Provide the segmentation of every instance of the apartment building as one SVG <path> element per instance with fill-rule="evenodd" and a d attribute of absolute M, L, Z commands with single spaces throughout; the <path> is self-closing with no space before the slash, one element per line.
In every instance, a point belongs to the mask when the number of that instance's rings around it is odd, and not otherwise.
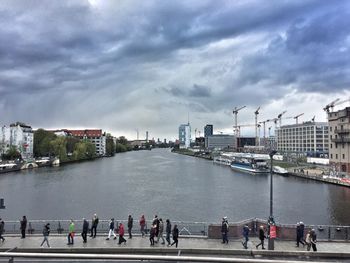
<path fill-rule="evenodd" d="M 0 132 L 0 150 L 1 154 L 5 153 L 11 146 L 15 146 L 17 150 L 21 153 L 22 158 L 25 160 L 33 158 L 33 154 L 34 134 L 32 127 L 20 122 L 17 122 L 10 125 L 9 127 L 5 126 L 1 127 Z"/>
<path fill-rule="evenodd" d="M 329 134 L 330 145 L 329 150 L 329 158 L 331 167 L 335 171 L 350 174 L 350 107 L 334 112 L 328 112 Z"/>

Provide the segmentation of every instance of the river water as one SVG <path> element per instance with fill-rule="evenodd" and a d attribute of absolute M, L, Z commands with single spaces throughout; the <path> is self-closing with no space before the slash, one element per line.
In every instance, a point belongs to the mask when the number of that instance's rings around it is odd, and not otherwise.
<path fill-rule="evenodd" d="M 210 161 L 172 153 L 167 149 L 155 149 L 151 151 L 142 151 L 119 154 L 113 157 L 55 167 L 42 168 L 0 175 L 0 196 L 5 199 L 6 209 L 0 211 L 0 216 L 7 220 L 17 220 L 24 214 L 30 219 L 80 219 L 84 217 L 91 218 L 92 213 L 97 213 L 101 219 L 111 218 L 126 219 L 129 213 L 137 218 L 144 213 L 149 220 L 155 214 L 178 221 L 219 222 L 222 216 L 227 216 L 231 222 L 255 217 L 260 218 L 267 218 L 269 213 L 269 175 L 252 175 L 233 171 L 227 167 L 214 164 Z M 274 213 L 276 221 L 280 223 L 295 223 L 300 220 L 307 224 L 333 224 L 350 225 L 350 189 L 299 178 L 274 175 Z"/>

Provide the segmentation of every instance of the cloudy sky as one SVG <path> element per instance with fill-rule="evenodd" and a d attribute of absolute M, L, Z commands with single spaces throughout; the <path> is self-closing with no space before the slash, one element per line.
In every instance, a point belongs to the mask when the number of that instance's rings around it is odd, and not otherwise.
<path fill-rule="evenodd" d="M 57 1 L 0 1 L 0 125 L 7 125 L 15 121 L 22 121 L 36 128 L 102 128 L 116 136 L 125 135 L 130 139 L 136 138 L 136 129 L 140 131 L 140 138 L 148 130 L 151 137 L 173 139 L 177 137 L 178 127 L 181 123 L 186 123 L 189 115 L 192 129 L 202 130 L 206 123 L 212 123 L 216 132 L 232 132 L 233 120 L 232 109 L 236 106 L 248 106 L 239 113 L 239 124 L 254 124 L 254 111 L 261 105 L 259 120 L 274 118 L 285 109 L 287 117 L 305 113 L 300 119 L 307 122 L 316 114 L 316 121 L 326 121 L 326 116 L 322 109 L 328 103 L 337 98 L 345 99 L 350 96 L 350 1 L 285 1 L 281 0 L 261 1 L 193 1 L 140 1 L 107 1 L 103 0 Z M 242 131 L 242 135 L 249 135 L 252 131 L 247 128 Z M 285 123 L 293 123 L 294 119 L 285 119 Z"/>

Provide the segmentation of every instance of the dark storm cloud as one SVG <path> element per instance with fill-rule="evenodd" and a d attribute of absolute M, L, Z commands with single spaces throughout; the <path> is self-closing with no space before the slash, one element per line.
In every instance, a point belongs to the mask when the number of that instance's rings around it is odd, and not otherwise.
<path fill-rule="evenodd" d="M 282 98 L 291 91 L 326 93 L 348 89 L 350 80 L 349 67 L 350 50 L 349 3 L 345 1 L 268 1 L 264 3 L 253 1 L 92 1 L 9 1 L 0 3 L 0 109 L 6 109 L 5 123 L 14 122 L 35 106 L 27 121 L 34 125 L 45 126 L 45 121 L 37 116 L 41 112 L 45 112 L 45 119 L 54 119 L 60 125 L 65 126 L 94 123 L 107 127 L 111 124 L 109 117 L 117 120 L 110 129 L 117 130 L 122 125 L 129 129 L 136 126 L 120 120 L 143 122 L 146 115 L 138 117 L 138 113 L 148 108 L 148 115 L 160 115 L 169 103 L 179 108 L 180 115 L 190 110 L 199 113 L 213 113 L 230 109 L 233 104 L 266 104 Z M 73 116 L 67 117 L 73 108 L 79 115 L 79 121 Z M 180 122 L 177 116 L 167 119 L 168 124 Z M 168 125 L 153 128 L 165 132 Z M 143 102 L 154 101 L 153 108 Z M 49 105 L 52 110 L 44 111 Z"/>

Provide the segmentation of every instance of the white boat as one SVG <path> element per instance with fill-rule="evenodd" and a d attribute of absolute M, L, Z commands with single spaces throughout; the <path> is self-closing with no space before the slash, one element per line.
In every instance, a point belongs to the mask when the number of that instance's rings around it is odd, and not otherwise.
<path fill-rule="evenodd" d="M 219 155 L 221 156 L 217 156 L 213 158 L 213 163 L 223 165 L 229 166 L 231 163 L 232 161 L 233 160 L 227 157 L 223 156 Z"/>
<path fill-rule="evenodd" d="M 287 171 L 287 170 L 279 166 L 273 166 L 273 173 L 286 176 L 290 173 Z"/>
<path fill-rule="evenodd" d="M 257 174 L 255 173 L 268 173 L 269 171 L 268 160 L 269 160 L 268 156 L 265 156 L 253 154 L 237 154 L 234 158 L 234 159 L 231 164 L 231 168 L 235 170 L 240 171 Z"/>
<path fill-rule="evenodd" d="M 0 173 L 3 173 L 15 171 L 19 171 L 21 169 L 21 165 L 16 163 L 0 163 Z"/>

